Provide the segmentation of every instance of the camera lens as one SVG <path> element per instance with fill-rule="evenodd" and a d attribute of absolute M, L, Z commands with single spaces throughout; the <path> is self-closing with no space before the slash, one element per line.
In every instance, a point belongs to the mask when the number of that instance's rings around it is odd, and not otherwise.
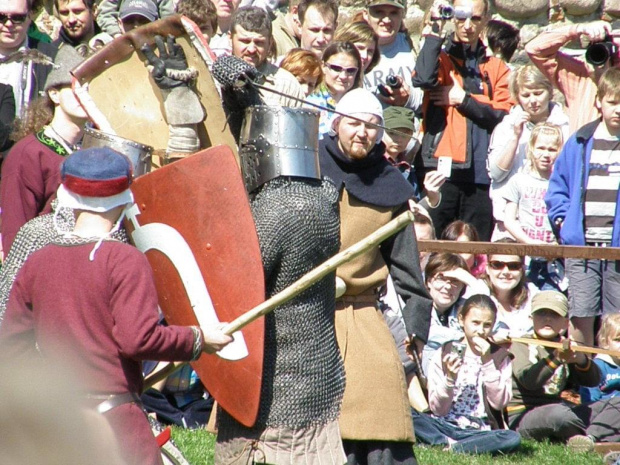
<path fill-rule="evenodd" d="M 590 45 L 586 48 L 585 58 L 587 62 L 595 66 L 601 66 L 605 64 L 610 58 L 614 52 L 615 47 L 613 43 L 608 41 L 602 42 L 597 42 Z"/>
<path fill-rule="evenodd" d="M 452 7 L 448 5 L 441 5 L 439 8 L 439 13 L 442 19 L 446 20 L 451 19 L 454 17 L 454 11 Z"/>
<path fill-rule="evenodd" d="M 400 83 L 398 79 L 395 75 L 388 75 L 386 78 L 386 84 L 392 88 L 398 88 L 400 87 Z"/>

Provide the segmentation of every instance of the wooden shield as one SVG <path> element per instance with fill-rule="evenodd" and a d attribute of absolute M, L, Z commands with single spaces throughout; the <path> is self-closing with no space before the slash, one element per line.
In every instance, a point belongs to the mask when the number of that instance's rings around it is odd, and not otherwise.
<path fill-rule="evenodd" d="M 233 153 L 228 146 L 216 146 L 137 178 L 132 185 L 135 201 L 125 221 L 132 242 L 145 253 L 154 271 L 160 306 L 168 323 L 179 325 L 200 325 L 205 329 L 221 322 L 229 322 L 264 301 L 264 277 L 259 244 L 244 185 Z M 204 355 L 192 364 L 207 389 L 225 410 L 245 426 L 253 426 L 258 413 L 262 374 L 264 327 L 263 319 L 259 319 L 233 335 L 236 340 L 217 355 Z"/>
<path fill-rule="evenodd" d="M 156 152 L 166 150 L 169 133 L 164 111 L 161 92 L 152 79 L 145 65 L 146 59 L 139 51 L 144 43 L 153 44 L 155 35 L 173 35 L 184 50 L 189 65 L 198 71 L 195 88 L 206 113 L 206 118 L 198 127 L 201 147 L 205 148 L 221 144 L 229 145 L 237 157 L 235 141 L 230 131 L 217 89 L 209 70 L 210 66 L 215 58 L 202 34 L 192 21 L 178 14 L 135 29 L 115 39 L 74 69 L 72 73 L 82 84 L 89 83 L 89 93 L 97 107 L 106 118 L 117 135 L 153 147 Z"/>

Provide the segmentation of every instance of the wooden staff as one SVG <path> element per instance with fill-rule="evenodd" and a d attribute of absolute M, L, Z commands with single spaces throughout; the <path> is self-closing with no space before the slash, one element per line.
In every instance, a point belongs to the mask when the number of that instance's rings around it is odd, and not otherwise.
<path fill-rule="evenodd" d="M 402 229 L 413 221 L 414 215 L 412 211 L 408 210 L 365 238 L 329 259 L 302 277 L 285 289 L 259 305 L 237 318 L 226 326 L 223 331 L 227 334 L 231 335 L 256 319 L 269 313 L 279 306 L 291 300 L 341 265 L 352 260 L 376 246 Z"/>
<path fill-rule="evenodd" d="M 260 317 L 269 313 L 279 306 L 291 300 L 341 265 L 356 258 L 379 244 L 413 222 L 414 214 L 412 210 L 408 210 L 365 238 L 329 259 L 274 296 L 240 316 L 224 327 L 224 334 L 231 335 Z M 144 389 L 147 389 L 184 366 L 184 362 L 175 362 L 168 365 L 161 370 L 144 379 Z"/>
<path fill-rule="evenodd" d="M 604 354 L 620 358 L 620 351 L 616 351 L 607 349 L 582 345 L 568 339 L 564 339 L 563 342 L 552 341 L 527 337 L 510 337 L 507 342 L 518 342 L 533 345 L 537 345 L 545 347 L 559 349 L 563 351 L 568 351 L 579 352 L 591 354 Z"/>
<path fill-rule="evenodd" d="M 418 249 L 423 252 L 439 252 L 485 254 L 496 254 L 525 256 L 551 258 L 572 258 L 593 259 L 620 260 L 620 248 L 614 247 L 575 246 L 555 245 L 538 245 L 507 243 L 474 242 L 441 241 L 437 240 L 418 240 Z"/>

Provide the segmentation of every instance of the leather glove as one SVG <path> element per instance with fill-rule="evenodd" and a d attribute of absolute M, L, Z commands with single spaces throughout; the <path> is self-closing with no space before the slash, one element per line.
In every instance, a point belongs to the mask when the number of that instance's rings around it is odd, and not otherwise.
<path fill-rule="evenodd" d="M 188 84 L 186 82 L 172 78 L 167 70 L 186 70 L 188 66 L 185 54 L 182 47 L 176 43 L 174 36 L 169 35 L 164 43 L 162 36 L 157 35 L 154 39 L 160 56 L 156 55 L 152 45 L 148 44 L 144 44 L 141 48 L 142 52 L 153 67 L 151 74 L 160 89 L 170 89 Z"/>

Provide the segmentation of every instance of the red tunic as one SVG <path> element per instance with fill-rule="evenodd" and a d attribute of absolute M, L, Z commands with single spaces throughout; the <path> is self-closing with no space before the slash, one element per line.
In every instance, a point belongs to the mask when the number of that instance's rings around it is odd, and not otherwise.
<path fill-rule="evenodd" d="M 41 213 L 50 199 L 56 192 L 60 183 L 60 165 L 65 158 L 39 141 L 34 134 L 26 137 L 17 142 L 9 152 L 2 166 L 2 181 L 0 185 L 0 205 L 2 209 L 2 245 L 6 257 L 14 238 L 20 228 L 28 221 Z"/>
<path fill-rule="evenodd" d="M 108 241 L 103 243 L 96 253 L 94 261 L 88 261 L 95 242 L 72 246 L 49 245 L 31 255 L 18 274 L 10 294 L 5 320 L 0 328 L 0 338 L 4 354 L 19 355 L 32 350 L 36 341 L 43 356 L 66 363 L 83 379 L 85 389 L 92 394 L 120 394 L 130 392 L 140 393 L 143 386 L 140 360 L 190 360 L 192 355 L 194 337 L 190 327 L 171 326 L 165 327 L 158 325 L 157 296 L 151 269 L 145 256 L 135 248 L 123 243 Z M 160 455 L 144 413 L 136 405 L 128 404 L 112 410 L 106 414 L 116 432 L 128 463 L 139 465 L 160 463 Z"/>

